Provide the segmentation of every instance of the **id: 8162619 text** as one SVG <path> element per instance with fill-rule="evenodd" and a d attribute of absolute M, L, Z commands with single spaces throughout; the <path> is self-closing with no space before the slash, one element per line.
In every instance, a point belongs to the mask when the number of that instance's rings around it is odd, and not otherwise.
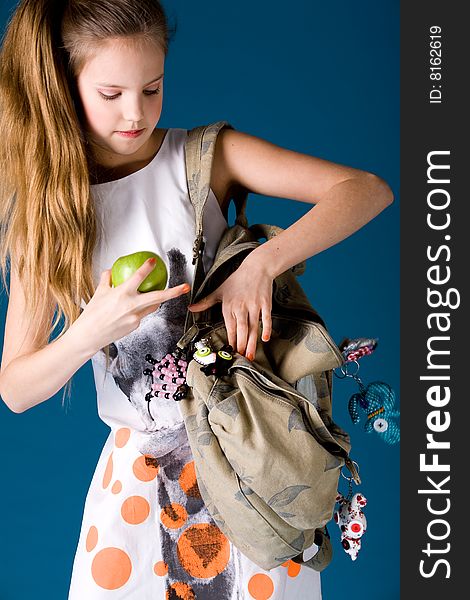
<path fill-rule="evenodd" d="M 434 25 L 429 28 L 429 34 L 430 40 L 429 44 L 430 48 L 429 53 L 429 76 L 432 86 L 429 95 L 429 102 L 432 104 L 438 104 L 442 103 L 442 30 L 440 26 Z"/>

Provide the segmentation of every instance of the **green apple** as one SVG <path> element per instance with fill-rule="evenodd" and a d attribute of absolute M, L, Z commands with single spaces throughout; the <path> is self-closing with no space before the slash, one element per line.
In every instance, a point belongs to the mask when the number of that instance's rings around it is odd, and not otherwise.
<path fill-rule="evenodd" d="M 156 258 L 157 260 L 154 268 L 142 282 L 137 289 L 141 292 L 146 292 L 165 289 L 168 277 L 166 266 L 162 258 L 153 252 L 149 251 L 141 251 L 119 257 L 113 264 L 111 273 L 112 283 L 114 288 L 128 280 L 143 263 L 150 258 Z"/>

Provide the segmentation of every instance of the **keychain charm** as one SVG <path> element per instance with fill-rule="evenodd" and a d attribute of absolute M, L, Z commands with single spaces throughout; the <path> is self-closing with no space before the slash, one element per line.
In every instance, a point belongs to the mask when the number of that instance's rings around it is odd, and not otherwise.
<path fill-rule="evenodd" d="M 364 386 L 361 380 L 357 378 L 360 390 L 351 397 L 348 404 L 348 409 L 353 423 L 356 424 L 360 421 L 359 408 L 366 414 L 366 420 L 364 428 L 367 433 L 375 432 L 387 443 L 391 445 L 400 441 L 400 429 L 397 420 L 400 415 L 399 411 L 394 409 L 395 403 L 395 394 L 391 387 L 385 382 L 376 381 Z"/>
<path fill-rule="evenodd" d="M 362 509 L 367 505 L 367 498 L 361 493 L 352 494 L 352 483 L 353 477 L 346 477 L 341 470 L 342 477 L 346 479 L 349 485 L 346 498 L 339 491 L 335 500 L 339 506 L 334 513 L 334 520 L 337 524 L 341 532 L 341 543 L 344 550 L 351 558 L 351 560 L 355 561 L 361 548 L 361 539 L 367 529 L 367 520 Z"/>
<path fill-rule="evenodd" d="M 351 396 L 348 405 L 348 411 L 354 424 L 358 424 L 360 420 L 360 411 L 364 412 L 366 419 L 364 428 L 367 433 L 376 432 L 385 443 L 392 445 L 400 441 L 400 430 L 398 420 L 400 413 L 395 407 L 395 394 L 391 386 L 384 382 L 374 381 L 365 386 L 358 374 L 360 367 L 358 360 L 364 356 L 371 354 L 377 346 L 377 339 L 371 338 L 359 338 L 352 340 L 346 339 L 341 343 L 340 348 L 345 362 L 339 368 L 341 374 L 335 373 L 338 378 L 344 378 L 349 377 L 355 380 L 360 390 Z"/>
<path fill-rule="evenodd" d="M 362 357 L 373 353 L 377 346 L 378 340 L 375 338 L 357 338 L 353 340 L 346 338 L 339 346 L 345 362 L 350 362 L 359 360 Z"/>
<path fill-rule="evenodd" d="M 177 348 L 176 350 L 168 354 L 162 359 L 159 362 L 148 353 L 144 359 L 154 367 L 143 370 L 143 374 L 151 378 L 151 390 L 146 394 L 145 399 L 148 403 L 148 408 L 150 416 L 150 402 L 154 396 L 156 398 L 173 399 L 178 402 L 187 396 L 189 389 L 186 383 L 186 376 L 187 364 L 186 355 L 181 349 Z"/>
<path fill-rule="evenodd" d="M 145 396 L 148 406 L 149 415 L 154 420 L 150 411 L 150 403 L 153 398 L 162 399 L 171 399 L 179 401 L 187 397 L 189 390 L 186 380 L 188 361 L 186 353 L 178 347 L 174 352 L 166 354 L 159 362 L 150 354 L 145 355 L 145 360 L 154 367 L 143 370 L 143 374 L 149 377 L 151 381 L 151 388 Z M 233 362 L 233 350 L 231 346 L 226 345 L 216 352 L 212 349 L 208 338 L 203 338 L 194 344 L 195 349 L 192 358 L 201 365 L 201 370 L 207 375 L 221 376 L 227 374 L 228 369 Z"/>
<path fill-rule="evenodd" d="M 195 361 L 202 365 L 201 370 L 206 376 L 213 375 L 220 377 L 227 374 L 229 368 L 233 362 L 233 349 L 229 344 L 225 345 L 218 351 L 213 350 L 210 344 L 210 340 L 208 338 L 204 338 L 195 343 L 196 351 L 192 354 Z"/>

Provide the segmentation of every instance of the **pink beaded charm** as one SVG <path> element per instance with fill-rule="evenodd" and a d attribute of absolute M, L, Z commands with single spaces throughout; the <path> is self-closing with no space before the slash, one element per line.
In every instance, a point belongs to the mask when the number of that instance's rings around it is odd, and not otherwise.
<path fill-rule="evenodd" d="M 189 389 L 186 383 L 186 372 L 188 362 L 183 351 L 178 348 L 175 351 L 158 361 L 149 354 L 145 356 L 146 361 L 153 365 L 153 368 L 144 369 L 143 374 L 151 378 L 150 391 L 146 394 L 145 398 L 148 403 L 150 417 L 150 401 L 155 398 L 173 399 L 177 401 L 181 400 L 186 397 Z"/>

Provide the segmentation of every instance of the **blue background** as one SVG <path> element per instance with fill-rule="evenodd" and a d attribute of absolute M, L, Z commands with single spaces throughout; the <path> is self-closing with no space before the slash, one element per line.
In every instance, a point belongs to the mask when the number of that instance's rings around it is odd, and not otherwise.
<path fill-rule="evenodd" d="M 328 3 L 305 0 L 222 3 L 209 0 L 199 3 L 168 0 L 163 5 L 179 26 L 166 62 L 164 108 L 159 127 L 190 127 L 222 119 L 230 121 L 235 128 L 263 138 L 281 146 L 373 172 L 384 178 L 394 190 L 395 203 L 359 232 L 309 261 L 301 282 L 338 344 L 345 337 L 379 337 L 377 353 L 362 360 L 360 374 L 366 383 L 380 378 L 399 390 L 399 4 L 397 0 L 334 0 Z M 2 475 L 0 569 L 0 600 L 42 599 L 59 600 L 66 598 L 86 494 L 99 454 L 110 429 L 98 419 L 92 370 L 90 361 L 74 376 L 71 406 L 66 412 L 61 405 L 61 394 L 18 416 L 0 402 Z M 339 528 L 332 522 L 329 527 L 335 550 L 333 562 L 322 575 L 323 599 L 395 599 L 399 597 L 399 446 L 389 447 L 351 422 L 347 410 L 348 397 L 356 391 L 354 382 L 335 379 L 334 420 L 351 433 L 353 459 L 359 463 L 363 484 L 358 488 L 366 495 L 368 527 L 358 559 L 353 563 L 339 545 Z M 250 222 L 272 222 L 286 228 L 311 207 L 295 201 L 250 195 L 247 214 Z M 0 19 L 3 27 L 13 2 L 2 2 Z M 0 321 L 2 339 L 7 299 L 2 292 Z"/>

